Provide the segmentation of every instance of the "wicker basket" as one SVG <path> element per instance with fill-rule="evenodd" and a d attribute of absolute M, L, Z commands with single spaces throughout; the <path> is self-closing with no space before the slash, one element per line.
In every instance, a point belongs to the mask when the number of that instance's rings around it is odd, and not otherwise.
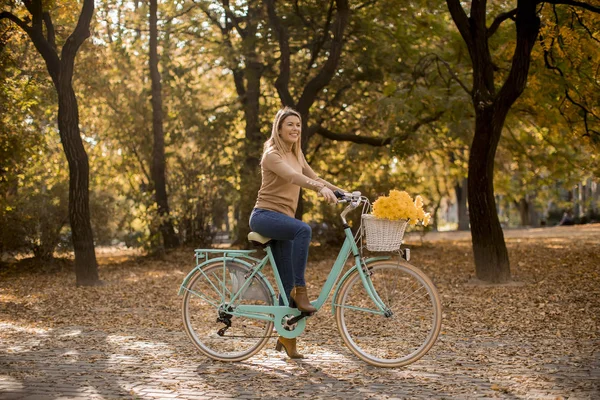
<path fill-rule="evenodd" d="M 380 219 L 371 214 L 362 214 L 362 225 L 363 233 L 366 238 L 366 246 L 369 251 L 377 251 L 382 252 L 391 251 L 395 251 L 400 248 L 408 220 L 393 220 Z"/>

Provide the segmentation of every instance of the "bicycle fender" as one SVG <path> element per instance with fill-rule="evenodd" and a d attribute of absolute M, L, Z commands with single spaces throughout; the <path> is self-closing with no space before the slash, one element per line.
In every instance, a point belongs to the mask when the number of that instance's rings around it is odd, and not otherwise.
<path fill-rule="evenodd" d="M 331 309 L 333 314 L 335 314 L 335 306 L 339 290 L 342 286 L 346 280 L 359 266 L 356 265 L 349 270 L 348 270 L 338 282 L 336 288 L 332 297 L 332 305 Z M 371 263 L 379 261 L 387 260 L 391 259 L 391 256 L 381 256 L 377 257 L 372 257 L 365 260 L 365 264 L 368 266 Z"/>
<path fill-rule="evenodd" d="M 246 266 L 252 268 L 254 265 L 245 260 L 239 258 L 233 257 L 219 257 L 215 258 L 212 258 L 199 264 L 189 272 L 185 278 L 180 286 L 178 293 L 179 296 L 183 295 L 189 281 L 196 271 L 200 269 L 205 265 L 217 262 L 230 261 L 238 263 Z M 257 275 L 264 279 L 264 280 L 267 285 L 272 297 L 276 297 L 275 292 L 270 282 L 266 278 L 263 273 L 259 271 Z"/>

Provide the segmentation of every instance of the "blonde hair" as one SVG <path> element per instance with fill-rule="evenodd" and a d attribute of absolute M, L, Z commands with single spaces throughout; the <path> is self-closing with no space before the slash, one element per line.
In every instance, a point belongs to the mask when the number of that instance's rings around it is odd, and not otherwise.
<path fill-rule="evenodd" d="M 261 163 L 267 153 L 274 150 L 278 151 L 283 155 L 288 150 L 287 147 L 279 135 L 284 119 L 290 116 L 295 116 L 299 118 L 301 123 L 302 123 L 301 115 L 295 110 L 289 107 L 284 107 L 278 111 L 273 122 L 271 136 L 264 144 L 263 149 L 263 154 L 261 159 Z M 298 160 L 300 162 L 302 158 L 301 144 L 302 136 L 302 132 L 300 132 L 299 139 L 292 146 L 291 150 Z"/>

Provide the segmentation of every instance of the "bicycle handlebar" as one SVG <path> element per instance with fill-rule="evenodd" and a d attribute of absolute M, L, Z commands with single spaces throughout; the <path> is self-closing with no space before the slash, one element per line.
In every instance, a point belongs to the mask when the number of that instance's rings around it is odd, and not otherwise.
<path fill-rule="evenodd" d="M 348 212 L 358 207 L 362 202 L 368 202 L 367 198 L 362 196 L 361 192 L 357 191 L 350 193 L 344 193 L 340 191 L 336 190 L 334 193 L 338 199 L 339 199 L 337 203 L 349 203 L 348 205 L 341 214 L 342 221 L 346 226 L 347 222 L 345 218 Z"/>
<path fill-rule="evenodd" d="M 338 199 L 338 203 L 359 203 L 362 199 L 361 192 L 357 191 L 350 193 L 344 193 L 338 190 L 334 191 L 334 193 Z"/>

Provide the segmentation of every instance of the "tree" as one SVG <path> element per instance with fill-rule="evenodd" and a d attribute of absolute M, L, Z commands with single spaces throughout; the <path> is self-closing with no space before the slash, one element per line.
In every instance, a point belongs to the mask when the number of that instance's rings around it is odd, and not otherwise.
<path fill-rule="evenodd" d="M 280 55 L 279 66 L 279 74 L 275 82 L 275 86 L 279 95 L 282 105 L 294 108 L 302 115 L 302 151 L 306 152 L 310 139 L 316 132 L 316 128 L 310 129 L 308 123 L 311 109 L 321 91 L 327 86 L 335 75 L 341 58 L 344 41 L 344 32 L 348 22 L 350 11 L 347 0 L 335 0 L 335 19 L 333 18 L 334 10 L 334 1 L 330 1 L 329 8 L 323 29 L 321 34 L 303 18 L 296 3 L 295 7 L 296 17 L 303 22 L 302 27 L 304 31 L 315 30 L 314 34 L 307 40 L 307 46 L 298 46 L 295 51 L 304 51 L 309 48 L 310 60 L 307 65 L 307 71 L 321 64 L 317 74 L 306 74 L 304 84 L 298 91 L 299 95 L 296 101 L 290 90 L 291 57 L 290 36 L 286 26 L 277 14 L 274 0 L 270 0 L 266 2 L 270 25 L 278 42 Z M 303 212 L 303 203 L 301 194 L 295 217 L 301 219 Z M 317 61 L 321 56 L 321 52 L 326 54 L 326 59 Z M 330 47 L 325 51 L 324 46 L 328 42 Z"/>
<path fill-rule="evenodd" d="M 44 67 L 39 67 L 39 56 L 26 36 L 12 34 L 4 36 L 9 40 L 0 53 L 0 131 L 0 228 L 0 252 L 33 252 L 34 256 L 45 263 L 52 260 L 58 243 L 64 238 L 63 227 L 68 224 L 68 166 L 61 150 L 57 130 L 51 120 L 56 111 L 54 90 L 47 78 L 47 72 Z M 20 29 L 11 24 L 6 31 Z"/>
<path fill-rule="evenodd" d="M 150 7 L 149 64 L 152 87 L 151 96 L 153 115 L 152 123 L 153 129 L 152 176 L 155 200 L 158 207 L 158 212 L 160 219 L 160 230 L 165 248 L 173 248 L 179 246 L 179 241 L 174 229 L 170 214 L 166 185 L 165 166 L 165 138 L 163 126 L 163 109 L 161 78 L 158 68 L 158 54 L 157 49 L 158 45 L 157 14 L 157 0 L 150 0 Z"/>
<path fill-rule="evenodd" d="M 468 198 L 473 248 L 477 278 L 489 282 L 498 283 L 510 281 L 510 265 L 502 231 L 496 210 L 493 182 L 494 159 L 506 118 L 512 106 L 523 92 L 526 86 L 531 60 L 531 54 L 540 30 L 541 24 L 538 7 L 542 3 L 568 4 L 574 7 L 582 7 L 594 12 L 600 12 L 600 8 L 577 1 L 565 0 L 540 1 L 518 0 L 516 8 L 498 15 L 488 28 L 487 23 L 487 2 L 483 0 L 475 0 L 471 1 L 470 16 L 467 15 L 459 0 L 445 0 L 452 18 L 468 50 L 472 65 L 472 88 L 468 90 L 475 112 L 475 125 L 473 141 L 470 148 L 468 178 Z M 497 66 L 493 61 L 490 50 L 490 39 L 502 23 L 509 19 L 515 20 L 516 30 L 516 41 L 510 69 L 499 89 L 496 87 L 498 80 L 496 76 Z"/>
<path fill-rule="evenodd" d="M 45 9 L 41 0 L 27 0 L 23 2 L 30 15 L 23 19 L 9 11 L 0 12 L 0 20 L 7 19 L 19 26 L 29 37 L 43 58 L 58 95 L 58 126 L 62 144 L 69 166 L 69 214 L 75 258 L 76 284 L 86 286 L 97 285 L 99 281 L 92 228 L 90 220 L 89 197 L 89 161 L 80 135 L 78 106 L 72 83 L 75 58 L 80 47 L 90 34 L 89 28 L 94 11 L 94 0 L 84 0 L 81 12 L 75 28 L 65 42 L 59 55 L 54 24 L 49 11 Z"/>
<path fill-rule="evenodd" d="M 232 80 L 223 72 L 222 55 L 224 48 L 209 38 L 217 36 L 195 3 L 159 2 L 159 19 L 157 23 L 157 35 L 165 144 L 165 163 L 169 211 L 180 242 L 195 246 L 209 245 L 215 233 L 215 225 L 228 224 L 223 219 L 239 195 L 237 170 L 241 167 L 234 158 L 242 143 L 243 126 Z M 111 218 L 115 228 L 112 240 L 124 241 L 129 245 L 142 245 L 152 253 L 161 247 L 160 219 L 152 189 L 153 118 L 147 56 L 150 30 L 148 26 L 149 2 L 137 8 L 125 8 L 113 1 L 97 2 L 97 24 L 92 37 L 95 51 L 83 53 L 78 65 L 97 72 L 77 78 L 85 89 L 81 97 L 82 111 L 91 128 L 85 134 L 94 139 L 96 153 L 89 151 L 90 161 L 95 154 L 99 157 L 94 166 L 97 170 L 92 181 L 106 194 L 111 194 L 116 201 Z M 94 226 L 97 239 L 99 230 Z"/>
<path fill-rule="evenodd" d="M 200 7 L 212 23 L 220 32 L 225 50 L 224 57 L 232 75 L 239 101 L 243 111 L 245 127 L 245 136 L 241 150 L 241 161 L 239 166 L 240 188 L 240 198 L 237 205 L 237 243 L 247 242 L 246 238 L 249 231 L 248 221 L 255 201 L 255 196 L 260 187 L 260 152 L 265 138 L 261 132 L 260 110 L 261 80 L 265 69 L 259 45 L 263 36 L 259 34 L 263 17 L 263 11 L 261 2 L 256 0 L 237 5 L 244 11 L 237 10 L 231 5 L 229 0 L 201 2 Z"/>

